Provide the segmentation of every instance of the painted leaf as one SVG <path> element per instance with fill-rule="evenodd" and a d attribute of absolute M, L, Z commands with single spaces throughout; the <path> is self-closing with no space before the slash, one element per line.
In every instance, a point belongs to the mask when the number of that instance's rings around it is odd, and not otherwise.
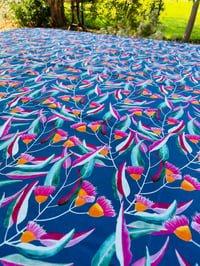
<path fill-rule="evenodd" d="M 178 120 L 179 119 L 184 115 L 184 111 L 181 105 L 180 108 L 177 112 L 176 112 L 171 115 L 172 118 L 173 116 L 173 118 Z"/>
<path fill-rule="evenodd" d="M 169 237 L 168 237 L 163 246 L 158 252 L 153 255 L 150 256 L 150 265 L 153 266 L 157 266 L 160 262 L 164 255 L 167 249 L 169 241 Z M 133 264 L 132 266 L 141 266 L 145 265 L 146 262 L 145 257 L 140 259 L 134 263 Z"/>
<path fill-rule="evenodd" d="M 180 266 L 190 266 L 192 265 L 188 263 L 182 256 L 176 248 L 175 251 L 175 252 Z"/>
<path fill-rule="evenodd" d="M 55 233 L 48 233 L 41 236 L 40 241 L 43 245 L 48 246 L 54 245 L 56 242 L 56 241 L 61 239 L 64 235 L 65 234 Z M 79 243 L 90 235 L 95 229 L 95 228 L 90 229 L 90 230 L 78 233 L 74 233 L 73 237 L 71 239 L 67 244 L 65 247 L 66 248 L 71 247 Z"/>
<path fill-rule="evenodd" d="M 162 213 L 166 211 L 166 210 L 170 205 L 171 204 L 167 204 L 158 202 L 156 203 L 152 206 L 152 209 L 158 213 Z M 177 215 L 183 212 L 184 211 L 192 204 L 193 200 L 190 200 L 190 201 L 179 203 L 178 202 L 176 212 L 175 214 Z"/>
<path fill-rule="evenodd" d="M 30 171 L 35 170 L 39 170 L 43 168 L 49 164 L 53 159 L 55 155 L 54 154 L 48 158 L 41 163 L 39 164 L 30 165 L 26 164 L 17 165 L 16 168 L 18 168 L 22 170 Z"/>
<path fill-rule="evenodd" d="M 7 150 L 7 156 L 11 155 L 12 156 L 16 155 L 19 151 L 19 146 L 18 141 L 19 143 L 20 136 L 16 136 L 16 138 L 14 140 L 9 146 Z"/>
<path fill-rule="evenodd" d="M 26 256 L 37 259 L 42 258 L 42 259 L 47 258 L 53 256 L 62 250 L 72 238 L 74 233 L 74 229 L 72 230 L 62 238 L 59 240 L 53 245 L 49 247 L 43 246 L 38 246 L 28 243 L 22 243 L 15 245 L 14 245 L 20 252 Z"/>
<path fill-rule="evenodd" d="M 117 150 L 120 154 L 128 150 L 131 146 L 133 142 L 133 136 L 132 132 L 130 132 L 127 138 L 122 142 L 116 146 L 116 152 Z"/>
<path fill-rule="evenodd" d="M 85 179 L 91 176 L 92 173 L 95 165 L 95 159 L 91 159 L 89 162 L 85 163 L 80 172 L 81 178 L 84 179 Z"/>
<path fill-rule="evenodd" d="M 56 187 L 60 182 L 60 173 L 62 165 L 66 159 L 71 155 L 69 154 L 63 157 L 63 158 L 56 162 L 54 164 L 51 168 L 46 176 L 44 183 L 44 186 L 54 186 Z"/>
<path fill-rule="evenodd" d="M 57 204 L 60 206 L 66 205 L 66 204 L 74 199 L 77 195 L 81 187 L 82 181 L 80 176 L 79 175 L 79 179 L 75 186 L 73 188 L 68 195 L 60 199 Z"/>
<path fill-rule="evenodd" d="M 200 133 L 196 128 L 194 124 L 195 120 L 195 118 L 191 119 L 187 124 L 187 127 L 189 134 L 194 135 L 200 135 Z"/>
<path fill-rule="evenodd" d="M 149 146 L 149 151 L 151 152 L 159 149 L 165 145 L 170 137 L 171 136 L 169 133 L 168 135 L 159 140 L 155 141 L 152 145 Z"/>
<path fill-rule="evenodd" d="M 144 167 L 145 164 L 143 159 L 142 158 L 141 151 L 140 149 L 143 142 L 144 141 L 141 141 L 133 147 L 131 154 L 131 165 L 133 166 L 137 166 Z"/>
<path fill-rule="evenodd" d="M 10 184 L 21 182 L 21 180 L 1 180 L 0 183 L 0 187 L 9 185 Z"/>
<path fill-rule="evenodd" d="M 88 116 L 89 115 L 92 115 L 100 112 L 104 110 L 105 106 L 105 104 L 103 104 L 98 107 L 94 109 L 87 111 Z"/>
<path fill-rule="evenodd" d="M 38 181 L 36 181 L 29 185 L 28 187 L 19 198 L 17 201 L 12 213 L 12 221 L 17 224 L 21 224 L 19 223 L 23 222 L 27 215 L 28 209 L 28 202 L 34 188 L 37 185 Z"/>
<path fill-rule="evenodd" d="M 160 158 L 164 161 L 168 160 L 169 158 L 169 149 L 167 145 L 168 144 L 166 144 L 162 146 L 159 150 L 158 154 Z"/>
<path fill-rule="evenodd" d="M 155 182 L 157 182 L 165 176 L 165 169 L 163 160 L 156 154 L 156 155 L 160 160 L 160 164 L 157 174 L 156 174 L 152 177 L 152 181 Z"/>
<path fill-rule="evenodd" d="M 115 252 L 115 234 L 113 233 L 103 242 L 98 250 L 92 259 L 91 264 L 91 266 L 102 266 L 109 265 L 112 258 Z"/>
<path fill-rule="evenodd" d="M 140 120 L 137 124 L 137 126 L 138 130 L 142 132 L 143 133 L 144 133 L 148 136 L 153 140 L 157 140 L 158 138 L 157 134 L 151 132 L 145 129 L 145 128 L 142 124 Z"/>
<path fill-rule="evenodd" d="M 168 130 L 168 133 L 174 134 L 178 134 L 179 132 L 179 134 L 184 130 L 185 126 L 184 120 L 182 120 L 179 124 L 173 127 Z"/>
<path fill-rule="evenodd" d="M 149 251 L 147 247 L 146 246 L 146 251 L 145 262 L 144 266 L 151 266 L 151 261 Z"/>
<path fill-rule="evenodd" d="M 18 134 L 18 132 L 16 132 L 16 134 L 12 136 L 12 137 L 7 140 L 0 143 L 0 150 L 2 150 L 6 148 L 14 141 Z"/>
<path fill-rule="evenodd" d="M 156 231 L 154 232 L 158 232 L 162 230 L 165 230 L 165 227 L 161 225 L 150 223 L 149 223 L 142 221 L 137 221 L 133 222 L 129 224 L 128 225 L 128 229 L 134 228 L 143 229 L 150 229 Z"/>
<path fill-rule="evenodd" d="M 38 134 L 39 130 L 39 128 L 40 120 L 45 116 L 43 115 L 40 116 L 36 119 L 34 120 L 30 126 L 31 129 L 28 131 L 28 134 Z"/>
<path fill-rule="evenodd" d="M 10 127 L 11 122 L 13 117 L 10 117 L 0 128 L 0 137 L 1 137 L 7 134 L 8 132 L 8 130 Z"/>
<path fill-rule="evenodd" d="M 130 126 L 131 124 L 131 120 L 129 116 L 130 115 L 126 115 L 126 119 L 117 127 L 118 129 L 125 132 Z"/>
<path fill-rule="evenodd" d="M 127 182 L 125 174 L 126 162 L 122 163 L 122 164 L 117 172 L 116 177 L 117 180 L 116 181 L 117 189 L 121 196 L 123 196 L 128 197 L 130 193 L 130 188 L 128 182 Z"/>
<path fill-rule="evenodd" d="M 24 191 L 27 186 L 26 184 L 21 190 L 14 194 L 10 196 L 5 198 L 6 197 L 4 197 L 2 202 L 0 206 L 1 207 L 2 207 L 8 204 L 16 198 Z"/>
<path fill-rule="evenodd" d="M 16 254 L 18 253 L 6 256 L 0 258 L 0 263 L 1 261 L 2 265 L 6 266 L 10 265 L 9 266 L 42 266 L 71 266 L 74 264 L 72 263 L 67 263 L 69 264 L 63 263 L 51 263 L 39 260 L 35 260 L 29 259 L 20 254 Z"/>
<path fill-rule="evenodd" d="M 121 266 L 129 266 L 132 259 L 132 254 L 130 250 L 130 239 L 129 234 L 127 229 L 126 224 L 124 217 L 124 202 L 122 202 L 120 210 L 119 215 L 117 219 L 116 232 L 115 240 L 116 254 Z"/>
<path fill-rule="evenodd" d="M 72 163 L 72 167 L 79 166 L 84 164 L 88 162 L 92 159 L 96 157 L 99 153 L 100 151 L 104 149 L 104 145 L 103 147 L 101 147 L 95 151 L 89 153 L 84 155 L 81 157 L 77 159 Z"/>
<path fill-rule="evenodd" d="M 58 112 L 55 110 L 51 110 L 52 113 L 59 118 L 60 118 L 66 121 L 74 121 L 73 117 L 69 115 L 65 114 L 62 113 L 62 114 Z"/>
<path fill-rule="evenodd" d="M 110 110 L 110 111 L 113 117 L 117 119 L 121 118 L 120 117 L 119 113 L 117 111 L 112 105 L 111 102 L 109 106 Z"/>
<path fill-rule="evenodd" d="M 155 222 L 160 223 L 165 221 L 171 218 L 175 215 L 177 207 L 177 203 L 178 202 L 174 201 L 165 212 L 161 214 L 149 213 L 145 212 L 139 213 L 138 212 L 134 214 L 136 217 L 142 220 L 150 222 Z"/>
<path fill-rule="evenodd" d="M 183 153 L 185 154 L 190 153 L 192 153 L 192 149 L 190 145 L 188 143 L 185 138 L 185 134 L 183 133 L 181 133 L 178 137 L 178 146 Z"/>
<path fill-rule="evenodd" d="M 16 170 L 18 171 L 13 171 L 9 173 L 6 174 L 7 177 L 15 179 L 27 179 L 34 178 L 46 175 L 49 172 L 26 172 L 20 171 Z"/>

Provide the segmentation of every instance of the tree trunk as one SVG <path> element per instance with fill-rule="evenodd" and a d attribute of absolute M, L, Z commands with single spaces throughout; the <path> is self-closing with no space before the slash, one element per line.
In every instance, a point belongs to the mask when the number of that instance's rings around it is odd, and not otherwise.
<path fill-rule="evenodd" d="M 67 21 L 64 13 L 64 0 L 48 0 L 48 5 L 49 3 L 50 10 L 52 21 L 53 26 L 57 27 L 61 27 L 66 26 Z"/>
<path fill-rule="evenodd" d="M 188 19 L 188 23 L 184 34 L 183 37 L 182 41 L 184 42 L 188 42 L 190 38 L 190 36 L 192 32 L 196 17 L 199 5 L 199 0 L 197 0 L 193 2 L 193 4 L 189 20 Z"/>

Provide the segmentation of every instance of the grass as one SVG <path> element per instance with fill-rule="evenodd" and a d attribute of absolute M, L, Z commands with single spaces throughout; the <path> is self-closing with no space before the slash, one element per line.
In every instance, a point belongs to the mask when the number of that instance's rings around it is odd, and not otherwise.
<path fill-rule="evenodd" d="M 166 27 L 165 32 L 165 37 L 168 39 L 181 39 L 184 33 L 191 10 L 192 6 L 192 1 L 182 0 L 164 0 L 165 5 L 165 9 L 161 14 L 160 20 L 162 24 Z M 192 34 L 190 40 L 195 42 L 200 40 L 200 10 L 198 11 L 196 19 Z"/>

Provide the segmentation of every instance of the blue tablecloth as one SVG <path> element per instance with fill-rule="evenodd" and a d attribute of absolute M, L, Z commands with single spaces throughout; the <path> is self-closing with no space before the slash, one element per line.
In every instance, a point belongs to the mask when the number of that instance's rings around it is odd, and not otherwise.
<path fill-rule="evenodd" d="M 200 232 L 200 100 L 200 46 L 171 42 L 111 36 L 79 32 L 45 29 L 18 29 L 0 33 L 0 208 L 0 262 L 4 265 L 48 266 L 52 265 L 90 265 L 94 266 L 119 265 L 194 265 L 199 262 Z"/>

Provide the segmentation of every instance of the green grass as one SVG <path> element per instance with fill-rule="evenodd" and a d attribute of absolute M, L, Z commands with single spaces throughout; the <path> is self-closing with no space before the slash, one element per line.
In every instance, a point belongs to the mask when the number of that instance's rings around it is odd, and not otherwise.
<path fill-rule="evenodd" d="M 167 39 L 181 39 L 184 33 L 191 10 L 192 6 L 192 1 L 182 0 L 165 0 L 165 9 L 161 14 L 160 20 L 161 22 L 166 28 L 164 32 Z M 196 41 L 200 40 L 200 6 L 197 15 L 195 23 L 191 37 L 191 41 Z"/>

